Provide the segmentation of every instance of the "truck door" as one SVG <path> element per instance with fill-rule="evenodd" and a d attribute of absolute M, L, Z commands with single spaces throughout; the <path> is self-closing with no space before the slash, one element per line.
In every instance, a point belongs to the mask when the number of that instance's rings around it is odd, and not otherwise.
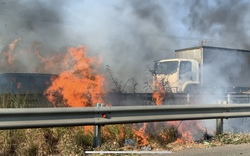
<path fill-rule="evenodd" d="M 192 67 L 192 63 L 189 61 L 181 61 L 180 64 L 180 70 L 179 72 L 180 80 L 184 79 L 187 80 L 192 80 L 192 73 L 191 75 Z"/>

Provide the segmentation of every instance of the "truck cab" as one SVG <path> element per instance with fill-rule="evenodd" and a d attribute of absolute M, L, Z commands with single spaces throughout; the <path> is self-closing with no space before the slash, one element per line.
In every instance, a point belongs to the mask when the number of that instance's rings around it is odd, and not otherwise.
<path fill-rule="evenodd" d="M 153 85 L 156 87 L 160 85 L 163 86 L 166 91 L 174 93 L 186 93 L 184 92 L 188 93 L 195 90 L 199 84 L 199 65 L 198 61 L 190 59 L 187 59 L 177 58 L 175 59 L 166 59 L 158 61 L 155 62 L 154 70 L 154 74 Z"/>
<path fill-rule="evenodd" d="M 250 69 L 249 71 L 250 63 L 250 50 L 233 49 L 227 48 L 207 46 L 200 46 L 188 48 L 175 50 L 175 59 L 168 59 L 157 61 L 155 65 L 153 86 L 158 86 L 155 84 L 162 84 L 165 88 L 174 93 L 191 93 L 195 94 L 199 92 L 200 93 L 224 93 L 234 93 L 249 92 L 250 88 Z"/>

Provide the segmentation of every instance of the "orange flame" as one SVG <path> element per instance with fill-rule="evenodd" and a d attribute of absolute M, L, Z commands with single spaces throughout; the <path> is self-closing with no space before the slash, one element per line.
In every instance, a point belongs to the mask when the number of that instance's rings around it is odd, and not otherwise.
<path fill-rule="evenodd" d="M 90 58 L 86 57 L 86 49 L 82 47 L 76 48 L 69 48 L 68 53 L 65 55 L 60 54 L 47 57 L 42 56 L 37 48 L 32 52 L 27 51 L 24 55 L 31 55 L 36 57 L 38 64 L 32 72 L 47 72 L 54 73 L 61 72 L 58 77 L 52 79 L 52 84 L 46 92 L 47 96 L 51 102 L 55 103 L 56 99 L 55 94 L 59 93 L 63 98 L 69 106 L 79 107 L 80 106 L 93 106 L 93 104 L 98 102 L 102 102 L 102 98 L 101 95 L 105 93 L 103 87 L 104 77 L 96 72 L 97 68 L 100 63 L 100 59 L 94 58 Z M 193 138 L 192 134 L 196 132 L 194 129 L 203 130 L 205 129 L 200 126 L 199 121 L 178 121 L 174 122 L 169 122 L 170 124 L 177 125 L 182 137 L 177 141 L 186 140 L 191 141 Z M 17 55 L 14 53 L 15 47 L 17 43 L 20 39 L 16 39 L 9 45 L 9 49 L 3 52 L 3 56 L 1 62 L 2 70 L 8 69 L 14 70 L 19 69 L 17 64 L 15 64 Z M 148 144 L 148 137 L 145 132 L 146 124 L 145 124 L 138 130 L 135 128 L 133 128 L 137 143 L 141 146 L 144 146 Z M 157 90 L 152 95 L 155 100 L 157 105 L 161 105 L 165 97 L 166 92 L 163 85 L 160 83 L 156 83 Z M 124 129 L 121 129 L 120 133 L 120 137 L 124 139 Z M 86 131 L 90 131 L 93 127 L 86 127 Z M 17 83 L 17 88 L 19 88 L 23 85 Z"/>
<path fill-rule="evenodd" d="M 159 91 L 158 92 L 154 92 L 152 95 L 152 97 L 155 101 L 156 105 L 162 105 L 163 101 L 165 96 L 164 95 L 166 94 Z"/>
<path fill-rule="evenodd" d="M 90 133 L 90 134 L 94 132 L 93 131 L 94 126 L 84 126 L 83 129 L 84 134 L 86 135 Z"/>
<path fill-rule="evenodd" d="M 166 122 L 170 125 L 176 126 L 178 130 L 178 131 L 181 135 L 181 138 L 179 138 L 179 141 L 177 140 L 179 142 L 193 142 L 194 139 L 193 136 L 200 132 L 205 132 L 205 128 L 200 124 L 200 121 L 196 120 L 192 120 L 188 121 L 172 121 Z M 183 141 L 180 141 L 181 140 Z"/>
<path fill-rule="evenodd" d="M 13 65 L 14 59 L 15 61 L 15 56 L 12 55 L 12 53 L 17 42 L 18 41 L 21 39 L 16 39 L 9 45 L 9 49 L 6 53 L 7 57 L 7 61 L 9 65 Z"/>
<path fill-rule="evenodd" d="M 70 106 L 93 106 L 93 103 L 102 102 L 102 96 L 100 96 L 104 94 L 103 86 L 104 78 L 105 77 L 97 73 L 97 68 L 101 62 L 101 59 L 94 57 L 90 58 L 86 57 L 86 49 L 82 47 L 74 48 L 69 48 L 67 53 L 65 55 L 61 53 L 51 55 L 49 54 L 42 56 L 40 52 L 39 47 L 40 43 L 36 42 L 33 43 L 33 51 L 23 50 L 17 50 L 16 43 L 21 39 L 16 39 L 9 45 L 8 49 L 2 52 L 3 57 L 0 59 L 0 63 L 1 68 L 0 72 L 26 72 L 30 72 L 47 73 L 56 74 L 60 73 L 58 77 L 52 79 L 53 83 L 51 87 L 45 93 L 51 102 L 55 103 L 56 99 L 55 94 L 59 94 L 63 98 L 63 102 Z M 32 60 L 31 62 L 32 66 L 26 63 L 24 59 L 26 57 Z M 18 60 L 17 56 L 22 56 L 21 60 Z M 21 85 L 16 86 L 21 88 Z"/>
<path fill-rule="evenodd" d="M 86 106 L 93 106 L 95 103 L 102 102 L 102 96 L 104 93 L 103 87 L 104 77 L 97 73 L 96 69 L 98 64 L 100 64 L 100 60 L 96 58 L 90 58 L 86 57 L 86 49 L 83 47 L 76 48 L 69 48 L 67 55 L 66 54 L 62 62 L 64 66 L 69 69 L 60 74 L 54 81 L 53 79 L 52 85 L 47 89 L 45 93 L 48 99 L 53 103 L 55 103 L 57 99 L 54 95 L 55 93 L 60 94 L 69 106 L 77 107 Z"/>
<path fill-rule="evenodd" d="M 125 126 L 124 125 L 120 125 L 119 128 L 119 138 L 124 139 L 125 137 Z"/>
<path fill-rule="evenodd" d="M 36 69 L 38 73 L 39 72 L 44 72 L 44 71 L 46 72 L 55 73 L 55 71 L 64 71 L 66 68 L 62 62 L 63 62 L 66 56 L 64 56 L 61 54 L 54 55 L 46 57 L 44 57 L 41 55 L 39 50 L 37 49 L 35 49 L 35 54 L 36 56 L 41 62 L 40 66 Z"/>
<path fill-rule="evenodd" d="M 139 146 L 145 146 L 149 144 L 150 143 L 146 140 L 149 138 L 145 133 L 146 128 L 147 124 L 148 123 L 143 123 L 143 126 L 137 130 L 136 129 L 134 126 L 133 131 L 136 138 L 136 142 L 137 142 Z"/>
<path fill-rule="evenodd" d="M 178 137 L 176 141 L 181 144 L 185 142 L 179 138 Z"/>
<path fill-rule="evenodd" d="M 164 98 L 165 100 L 165 96 L 166 92 L 165 89 L 163 85 L 157 81 L 156 84 L 155 82 L 153 87 L 158 89 L 154 91 L 152 95 L 152 97 L 155 101 L 156 105 L 162 105 Z"/>
<path fill-rule="evenodd" d="M 20 89 L 22 85 L 20 82 L 17 82 L 17 88 Z"/>

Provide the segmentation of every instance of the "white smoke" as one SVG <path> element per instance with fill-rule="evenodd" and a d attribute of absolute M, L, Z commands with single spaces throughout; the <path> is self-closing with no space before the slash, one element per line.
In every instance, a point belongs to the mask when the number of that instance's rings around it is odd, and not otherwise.
<path fill-rule="evenodd" d="M 148 64 L 152 68 L 154 60 L 173 57 L 173 51 L 180 48 L 193 46 L 198 44 L 199 39 L 193 40 L 192 35 L 201 38 L 215 39 L 224 41 L 237 42 L 240 40 L 243 46 L 247 47 L 247 38 L 248 36 L 246 16 L 248 11 L 248 3 L 244 1 L 222 1 L 202 2 L 193 0 L 187 1 L 175 1 L 147 0 L 143 1 L 137 0 L 127 0 L 96 2 L 90 0 L 80 1 L 64 1 L 59 0 L 51 1 L 30 1 L 26 0 L 14 1 L 9 1 L 1 0 L 0 7 L 0 16 L 1 20 L 0 29 L 0 50 L 4 51 L 8 45 L 16 38 L 22 39 L 17 44 L 15 52 L 22 50 L 28 50 L 33 51 L 38 47 L 42 55 L 65 52 L 68 47 L 82 45 L 87 47 L 89 55 L 100 55 L 103 59 L 102 70 L 105 74 L 106 65 L 109 65 L 116 77 L 121 81 L 125 82 L 132 77 L 140 84 L 142 92 L 144 82 L 149 81 L 150 74 L 146 74 L 145 68 Z M 22 54 L 17 54 L 19 64 L 23 71 L 31 72 L 35 70 L 37 63 L 35 59 L 19 56 Z M 232 11 L 227 11 L 229 6 Z"/>
<path fill-rule="evenodd" d="M 18 38 L 22 39 L 17 44 L 14 52 L 17 57 L 17 61 L 22 69 L 18 68 L 15 72 L 34 72 L 37 65 L 37 60 L 26 57 L 22 57 L 18 54 L 22 50 L 34 51 L 38 48 L 43 56 L 49 54 L 65 52 L 66 47 L 82 45 L 87 47 L 89 55 L 98 55 L 103 58 L 102 69 L 105 74 L 106 65 L 109 65 L 114 75 L 120 80 L 125 82 L 132 77 L 140 84 L 140 88 L 143 89 L 143 83 L 147 81 L 147 76 L 151 76 L 150 74 L 146 75 L 145 71 L 147 65 L 152 67 L 154 60 L 173 56 L 173 50 L 177 42 L 164 37 L 174 30 L 169 18 L 168 12 L 161 1 L 155 1 L 147 0 L 143 2 L 137 0 L 123 1 L 113 1 L 96 3 L 96 2 L 85 0 L 87 1 L 30 1 L 22 0 L 17 2 L 13 1 L 6 1 L 2 0 L 0 7 L 1 11 L 1 22 L 0 27 L 2 30 L 0 43 L 1 51 L 6 51 L 8 46 L 14 39 Z"/>
<path fill-rule="evenodd" d="M 153 66 L 154 60 L 173 57 L 173 50 L 185 47 L 190 47 L 198 43 L 199 39 L 193 40 L 193 36 L 200 38 L 212 39 L 214 45 L 217 40 L 223 41 L 219 45 L 229 44 L 233 48 L 235 44 L 239 44 L 243 49 L 249 48 L 248 40 L 249 36 L 248 25 L 249 1 L 223 0 L 204 1 L 196 0 L 182 0 L 178 1 L 174 0 L 163 1 L 159 0 L 119 0 L 99 1 L 87 0 L 81 1 L 73 0 L 69 1 L 65 0 L 40 0 L 36 1 L 24 0 L 15 1 L 13 0 L 0 0 L 0 52 L 8 51 L 8 45 L 15 39 L 20 38 L 13 53 L 15 53 L 17 68 L 13 71 L 8 71 L 7 66 L 1 66 L 1 72 L 34 72 L 40 66 L 36 58 L 29 53 L 25 54 L 25 51 L 34 51 L 38 48 L 42 55 L 65 53 L 67 47 L 81 45 L 86 46 L 90 55 L 100 55 L 103 59 L 102 70 L 105 74 L 105 66 L 109 65 L 115 77 L 124 82 L 133 77 L 140 86 L 138 92 L 144 91 L 144 82 L 149 80 L 150 74 L 145 74 L 144 70 L 146 65 Z M 238 74 L 242 70 L 229 65 L 233 62 L 244 63 L 244 58 L 240 57 L 224 56 L 219 57 L 227 62 L 229 68 L 225 69 L 231 74 Z M 228 84 L 231 81 L 221 75 L 221 79 L 216 78 L 216 82 Z M 207 66 L 205 70 L 209 70 L 215 67 Z M 219 74 L 219 70 L 213 74 Z"/>

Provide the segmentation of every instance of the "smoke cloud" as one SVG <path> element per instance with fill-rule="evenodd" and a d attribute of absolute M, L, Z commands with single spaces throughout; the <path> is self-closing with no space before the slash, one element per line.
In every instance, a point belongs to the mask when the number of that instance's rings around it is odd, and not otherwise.
<path fill-rule="evenodd" d="M 0 63 L 1 67 L 0 72 L 41 72 L 37 70 L 41 65 L 41 60 L 39 60 L 35 54 L 38 49 L 43 56 L 50 54 L 54 56 L 59 49 L 65 52 L 65 47 L 73 44 L 67 36 L 66 30 L 64 25 L 61 25 L 62 21 L 62 15 L 64 8 L 67 4 L 63 4 L 59 1 L 29 1 L 25 0 L 17 1 L 8 1 L 0 0 L 0 17 L 1 21 L 0 28 L 0 46 L 1 56 Z"/>
<path fill-rule="evenodd" d="M 192 0 L 188 0 L 183 3 L 188 7 L 187 16 L 182 19 L 183 23 L 186 27 L 189 33 L 193 36 L 197 36 L 208 39 L 212 41 L 211 45 L 234 48 L 246 49 L 250 49 L 249 39 L 250 35 L 248 30 L 249 20 L 248 18 L 250 5 L 249 1 L 240 0 L 242 1 L 229 0 L 225 1 L 221 0 L 206 1 Z M 246 55 L 241 55 L 233 53 L 226 55 L 218 50 L 214 60 L 222 60 L 220 64 L 211 64 L 205 67 L 208 73 L 214 73 L 209 76 L 209 74 L 207 78 L 215 82 L 212 85 L 218 84 L 227 86 L 228 85 L 232 86 L 231 78 L 232 79 L 239 78 L 237 83 L 244 87 L 250 87 L 245 84 L 249 84 L 247 73 L 249 66 L 249 57 L 246 57 Z M 249 127 L 248 123 L 249 118 L 244 118 L 242 119 L 230 119 L 225 121 L 225 131 L 241 132 L 245 132 Z M 213 96 L 212 98 L 204 97 L 205 101 L 212 100 L 214 104 L 218 99 Z M 226 67 L 222 69 L 213 70 L 221 66 L 222 63 Z M 236 68 L 240 66 L 241 64 L 241 68 Z M 214 74 L 216 77 L 211 76 Z M 210 124 L 204 124 L 207 126 Z"/>
<path fill-rule="evenodd" d="M 145 71 L 147 65 L 152 66 L 154 60 L 160 59 L 173 56 L 174 41 L 165 37 L 172 31 L 167 11 L 163 6 L 161 1 L 155 1 L 147 0 L 142 2 L 138 0 L 122 1 L 112 1 L 105 3 L 97 3 L 90 1 L 84 1 L 80 2 L 74 1 L 28 1 L 24 0 L 18 1 L 2 1 L 0 6 L 1 14 L 1 22 L 0 27 L 1 31 L 0 38 L 1 45 L 0 46 L 2 53 L 10 50 L 8 45 L 16 39 L 19 39 L 11 53 L 15 54 L 16 59 L 14 63 L 18 64 L 18 68 L 12 68 L 12 71 L 8 68 L 2 72 L 36 72 L 40 62 L 32 54 L 26 55 L 20 51 L 34 51 L 39 50 L 41 56 L 57 54 L 62 52 L 65 53 L 65 49 L 70 46 L 75 46 L 82 45 L 87 47 L 89 55 L 98 55 L 103 58 L 102 70 L 105 75 L 106 65 L 109 65 L 115 77 L 124 82 L 133 77 L 140 85 L 146 82 L 151 75 Z M 139 87 L 142 89 L 143 85 Z"/>
<path fill-rule="evenodd" d="M 51 50 L 63 45 L 62 44 L 65 38 L 67 37 L 64 32 L 64 27 L 58 24 L 63 20 L 61 15 L 63 12 L 63 4 L 58 1 L 28 1 L 24 0 L 18 1 L 5 1 L 1 0 L 0 10 L 1 14 L 1 23 L 0 27 L 1 31 L 1 46 L 5 46 L 9 44 L 13 40 L 17 38 L 21 39 L 22 48 L 26 48 L 31 47 L 32 43 L 37 42 L 41 43 L 47 48 Z"/>
<path fill-rule="evenodd" d="M 101 70 L 106 75 L 112 87 L 112 81 L 105 70 L 107 64 L 109 65 L 115 77 L 124 84 L 130 78 L 134 78 L 139 86 L 137 92 L 144 92 L 145 81 L 151 83 L 151 74 L 145 70 L 148 64 L 152 68 L 154 60 L 173 57 L 175 49 L 191 47 L 198 44 L 200 39 L 204 38 L 211 39 L 213 45 L 228 46 L 235 48 L 236 44 L 241 48 L 246 49 L 250 48 L 248 43 L 249 33 L 248 27 L 249 23 L 248 19 L 250 4 L 248 1 L 227 0 L 228 1 L 220 0 L 205 1 L 197 0 L 182 0 L 178 1 L 174 0 L 163 1 L 159 0 L 118 0 L 100 1 L 98 2 L 90 0 L 79 1 L 75 0 L 68 1 L 64 0 L 39 0 L 35 1 L 27 0 L 0 0 L 0 66 L 0 73 L 7 72 L 46 72 L 55 74 L 60 71 L 41 71 L 41 61 L 37 57 L 37 51 L 39 51 L 39 55 L 52 57 L 56 55 L 65 53 L 68 47 L 82 45 L 86 47 L 89 55 L 97 55 L 103 58 Z M 222 58 L 228 61 L 228 65 L 235 58 Z M 60 62 L 60 56 L 56 59 L 53 59 L 54 63 Z M 14 66 L 8 67 L 9 60 Z M 12 54 L 13 57 L 7 57 L 6 54 Z M 245 59 L 240 58 L 235 60 L 241 61 Z M 222 82 L 228 82 L 221 78 Z M 10 44 L 14 45 L 13 50 Z"/>
<path fill-rule="evenodd" d="M 113 0 L 97 3 L 90 0 L 80 1 L 61 1 L 57 0 L 53 1 L 34 1 L 22 0 L 18 1 L 10 0 L 0 0 L 0 18 L 2 22 L 0 24 L 0 50 L 4 56 L 9 50 L 9 44 L 16 39 L 20 39 L 16 42 L 15 47 L 11 53 L 15 55 L 15 60 L 16 68 L 3 67 L 6 56 L 0 63 L 3 68 L 0 72 L 40 72 L 41 62 L 36 58 L 37 56 L 26 51 L 33 52 L 39 50 L 39 54 L 43 56 L 51 56 L 64 53 L 68 47 L 82 45 L 86 47 L 89 55 L 97 55 L 103 58 L 101 69 L 109 81 L 110 79 L 105 69 L 108 64 L 115 77 L 124 83 L 130 78 L 134 78 L 139 85 L 138 92 L 144 91 L 144 83 L 147 82 L 151 83 L 151 75 L 146 69 L 147 64 L 152 68 L 154 60 L 173 57 L 175 49 L 183 48 L 197 45 L 200 41 L 191 37 L 215 39 L 225 41 L 219 44 L 238 43 L 241 47 L 248 48 L 247 40 L 249 35 L 247 28 L 248 22 L 247 16 L 249 8 L 249 3 L 245 1 L 221 1 L 217 0 L 213 1 L 198 1 L 194 0 L 182 1 L 143 0 L 125 0 L 113 1 Z M 187 36 L 185 37 L 173 37 L 175 36 Z M 53 71 L 54 74 L 59 71 Z"/>
<path fill-rule="evenodd" d="M 183 20 L 183 24 L 187 24 L 187 30 L 193 35 L 195 35 L 210 39 L 211 39 L 213 46 L 217 46 L 235 48 L 246 49 L 250 49 L 248 41 L 249 36 L 248 25 L 248 18 L 250 3 L 246 1 L 238 1 L 230 0 L 226 1 L 218 0 L 210 1 L 188 0 L 190 1 L 185 1 L 184 5 L 188 6 L 187 15 Z M 210 58 L 212 63 L 208 63 L 204 68 L 205 72 L 208 73 L 205 77 L 213 82 L 213 84 L 208 84 L 211 86 L 222 85 L 220 86 L 249 87 L 248 76 L 246 71 L 249 65 L 249 57 L 246 52 L 243 56 L 242 53 L 230 52 L 226 53 L 221 50 L 217 50 L 214 54 L 214 58 Z M 238 79 L 239 75 L 241 76 L 241 79 Z"/>
<path fill-rule="evenodd" d="M 197 36 L 202 37 L 208 38 L 212 40 L 215 39 L 215 41 L 211 44 L 214 44 L 236 48 L 235 45 L 238 48 L 249 49 L 250 47 L 248 42 L 249 36 L 249 32 L 248 28 L 249 22 L 248 18 L 250 5 L 249 1 L 240 1 L 230 0 L 226 1 L 220 0 L 208 1 L 190 0 L 185 2 L 185 5 L 189 7 L 187 14 L 187 17 L 183 19 L 183 24 L 187 25 L 188 31 Z"/>

